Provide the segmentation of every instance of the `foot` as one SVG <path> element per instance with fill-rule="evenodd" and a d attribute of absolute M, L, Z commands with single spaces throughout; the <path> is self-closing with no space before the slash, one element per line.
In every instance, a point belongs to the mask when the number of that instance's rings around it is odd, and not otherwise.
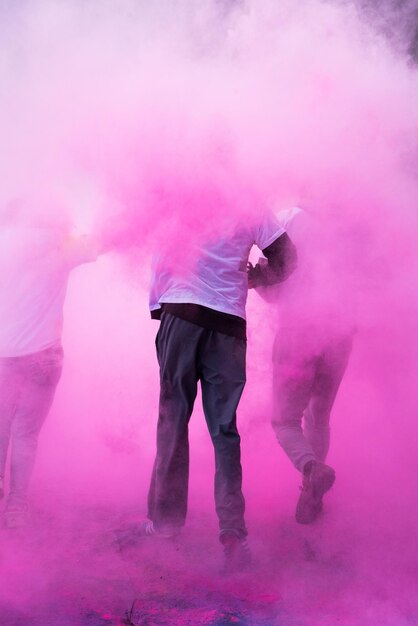
<path fill-rule="evenodd" d="M 4 496 L 4 477 L 2 476 L 0 476 L 0 498 L 1 500 Z"/>
<path fill-rule="evenodd" d="M 301 524 L 307 524 L 313 522 L 322 511 L 323 507 L 322 499 L 324 495 L 332 486 L 335 480 L 335 471 L 329 466 L 316 461 L 311 461 L 305 465 L 303 473 L 303 483 L 301 488 L 301 492 L 296 509 L 296 521 Z"/>
<path fill-rule="evenodd" d="M 236 534 L 231 532 L 232 533 L 226 533 L 221 535 L 220 540 L 224 547 L 224 551 L 225 561 L 223 569 L 223 573 L 228 574 L 240 572 L 249 568 L 252 562 L 251 553 L 246 539 L 240 539 Z"/>
<path fill-rule="evenodd" d="M 137 544 L 139 538 L 148 537 L 155 535 L 155 530 L 151 520 L 141 520 L 143 521 L 125 524 L 125 525 L 112 531 L 120 547 L 126 547 Z"/>
<path fill-rule="evenodd" d="M 12 529 L 24 528 L 27 524 L 28 511 L 26 506 L 22 506 L 20 507 L 9 507 L 5 510 L 4 515 L 4 523 L 7 528 Z"/>
<path fill-rule="evenodd" d="M 130 545 L 135 545 L 139 539 L 146 537 L 160 537 L 164 539 L 171 539 L 175 537 L 179 534 L 180 530 L 178 527 L 166 527 L 163 529 L 156 529 L 152 521 L 147 519 L 138 522 L 130 523 L 125 525 L 120 528 L 113 531 L 117 541 L 121 547 L 126 547 Z"/>

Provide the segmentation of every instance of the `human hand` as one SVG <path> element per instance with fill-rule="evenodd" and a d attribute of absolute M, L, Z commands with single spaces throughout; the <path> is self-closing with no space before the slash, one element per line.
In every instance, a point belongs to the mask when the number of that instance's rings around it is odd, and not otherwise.
<path fill-rule="evenodd" d="M 257 277 L 259 273 L 258 269 L 259 269 L 257 265 L 255 267 L 251 262 L 247 262 L 247 266 L 248 288 L 251 289 L 256 287 L 257 285 Z"/>

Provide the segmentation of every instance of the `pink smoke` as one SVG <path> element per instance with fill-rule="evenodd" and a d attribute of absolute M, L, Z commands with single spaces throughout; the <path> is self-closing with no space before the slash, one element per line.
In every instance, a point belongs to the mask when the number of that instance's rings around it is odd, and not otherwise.
<path fill-rule="evenodd" d="M 400 626 L 413 623 L 418 613 L 415 588 L 416 505 L 415 500 L 416 453 L 417 237 L 417 73 L 399 48 L 390 47 L 352 7 L 315 2 L 242 2 L 226 11 L 210 1 L 198 2 L 18 3 L 1 8 L 2 61 L 0 66 L 1 204 L 20 196 L 33 198 L 34 212 L 47 213 L 43 198 L 53 197 L 79 230 L 96 230 L 114 241 L 117 252 L 73 273 L 66 305 L 64 344 L 67 359 L 57 397 L 43 432 L 32 489 L 37 522 L 27 541 L 6 537 L 0 552 L 3 624 L 18 624 L 16 615 L 36 623 L 87 623 L 87 611 L 114 624 L 139 596 L 132 620 L 161 619 L 163 606 L 172 623 L 218 623 L 220 607 L 248 623 L 348 624 Z M 300 250 L 320 260 L 340 258 L 340 299 L 356 299 L 358 331 L 353 356 L 334 409 L 330 460 L 338 475 L 323 524 L 303 532 L 292 520 L 300 480 L 278 446 L 271 429 L 271 342 L 276 329 L 270 306 L 251 293 L 248 301 L 249 335 L 248 384 L 240 409 L 244 475 L 250 533 L 260 566 L 247 581 L 223 584 L 217 576 L 215 517 L 212 502 L 212 451 L 198 401 L 191 425 L 190 533 L 183 551 L 142 546 L 123 559 L 99 539 L 125 515 L 143 513 L 153 457 L 158 396 L 158 373 L 154 350 L 155 323 L 148 318 L 146 289 L 151 250 L 168 248 L 174 264 L 190 253 L 190 241 L 216 234 L 222 219 L 255 220 L 261 209 L 286 207 L 299 203 L 313 208 L 326 226 L 324 240 L 301 239 Z M 325 292 L 332 284 L 318 271 Z M 303 545 L 316 553 L 305 560 Z M 84 614 L 72 614 L 78 602 Z"/>

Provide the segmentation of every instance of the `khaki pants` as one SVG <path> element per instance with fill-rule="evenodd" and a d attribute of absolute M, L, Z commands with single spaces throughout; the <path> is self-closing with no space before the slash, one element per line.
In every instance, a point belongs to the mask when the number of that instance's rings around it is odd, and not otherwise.
<path fill-rule="evenodd" d="M 8 507 L 21 506 L 26 503 L 27 491 L 35 460 L 39 433 L 52 404 L 56 388 L 61 375 L 63 355 L 62 348 L 58 346 L 25 356 L 5 358 L 0 358 L 0 475 L 4 476 L 9 444 L 11 444 L 10 491 L 8 499 Z"/>
<path fill-rule="evenodd" d="M 352 347 L 353 337 L 352 333 L 334 337 L 322 342 L 310 342 L 305 333 L 299 329 L 285 328 L 276 337 L 273 354 L 273 415 L 272 424 L 278 440 L 287 455 L 296 468 L 301 471 L 307 462 L 313 460 L 324 462 L 328 452 L 330 440 L 330 414 L 341 382 L 347 366 Z"/>

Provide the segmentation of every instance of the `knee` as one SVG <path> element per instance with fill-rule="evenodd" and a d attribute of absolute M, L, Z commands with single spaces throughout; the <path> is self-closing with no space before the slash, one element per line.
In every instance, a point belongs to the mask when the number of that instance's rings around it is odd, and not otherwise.
<path fill-rule="evenodd" d="M 279 408 L 278 410 L 277 408 L 271 420 L 272 427 L 275 431 L 279 431 L 291 429 L 297 429 L 301 428 L 303 414 L 297 414 L 293 411 L 290 411 L 285 409 Z"/>
<path fill-rule="evenodd" d="M 226 425 L 220 424 L 216 429 L 210 432 L 213 444 L 217 453 L 223 454 L 224 453 L 230 453 L 232 449 L 240 449 L 240 436 L 235 425 Z"/>
<path fill-rule="evenodd" d="M 37 447 L 39 431 L 35 432 L 29 431 L 14 430 L 12 437 L 12 440 L 14 443 L 23 444 L 27 447 L 33 448 L 32 447 Z"/>
<path fill-rule="evenodd" d="M 307 410 L 304 415 L 304 422 L 307 427 L 316 430 L 321 431 L 325 431 L 329 430 L 330 416 L 330 411 L 328 407 L 326 408 L 317 407 L 315 410 Z"/>
<path fill-rule="evenodd" d="M 289 439 L 293 439 L 295 435 L 301 433 L 302 431 L 301 419 L 292 419 L 272 418 L 272 427 L 277 439 L 280 444 L 285 443 Z"/>

